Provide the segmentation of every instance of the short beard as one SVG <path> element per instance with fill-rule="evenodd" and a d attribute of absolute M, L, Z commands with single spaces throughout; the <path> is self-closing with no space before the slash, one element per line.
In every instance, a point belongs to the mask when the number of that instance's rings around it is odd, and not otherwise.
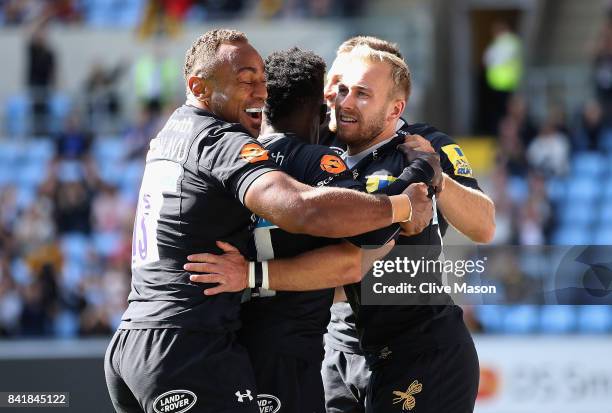
<path fill-rule="evenodd" d="M 341 127 L 337 127 L 337 136 L 340 141 L 350 147 L 366 148 L 385 128 L 385 120 L 386 106 L 371 118 L 373 119 L 357 131 L 358 139 L 346 139 L 346 137 L 342 135 Z"/>

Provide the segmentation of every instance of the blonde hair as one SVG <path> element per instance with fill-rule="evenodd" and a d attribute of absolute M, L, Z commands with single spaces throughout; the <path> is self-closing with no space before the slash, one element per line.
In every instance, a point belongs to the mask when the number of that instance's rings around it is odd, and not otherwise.
<path fill-rule="evenodd" d="M 390 67 L 393 83 L 392 94 L 403 96 L 407 101 L 411 91 L 411 76 L 409 68 L 403 59 L 389 52 L 380 50 L 376 50 L 364 44 L 358 44 L 347 53 L 348 59 L 358 59 L 367 62 L 376 63 L 380 62 L 385 63 Z"/>
<path fill-rule="evenodd" d="M 375 50 L 384 51 L 393 54 L 403 60 L 403 57 L 397 44 L 372 36 L 365 36 L 356 36 L 348 39 L 339 46 L 336 53 L 337 56 L 344 53 L 350 53 L 357 45 L 365 45 Z"/>

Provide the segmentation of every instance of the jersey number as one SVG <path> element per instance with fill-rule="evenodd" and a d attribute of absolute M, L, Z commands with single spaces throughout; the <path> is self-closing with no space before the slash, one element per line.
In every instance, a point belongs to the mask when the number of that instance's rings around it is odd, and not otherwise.
<path fill-rule="evenodd" d="M 165 160 L 161 160 L 146 164 L 143 180 L 140 190 L 132 242 L 132 268 L 137 268 L 159 260 L 159 253 L 157 245 L 157 228 L 163 201 L 163 193 L 177 193 L 177 182 L 181 175 L 182 167 L 177 163 Z"/>

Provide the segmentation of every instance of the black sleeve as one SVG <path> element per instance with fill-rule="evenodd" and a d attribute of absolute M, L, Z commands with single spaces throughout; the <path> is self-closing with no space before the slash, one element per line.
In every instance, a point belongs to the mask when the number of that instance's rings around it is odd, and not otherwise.
<path fill-rule="evenodd" d="M 403 192 L 410 184 L 422 182 L 429 185 L 434 175 L 434 170 L 425 159 L 416 158 L 410 165 L 406 167 L 397 179 L 381 191 L 390 196 L 393 195 L 397 195 Z"/>
<path fill-rule="evenodd" d="M 232 193 L 240 202 L 244 204 L 244 197 L 249 186 L 260 176 L 271 171 L 279 170 L 275 163 L 270 159 L 268 151 L 263 147 L 238 125 L 229 125 L 220 127 L 209 133 L 207 139 L 211 139 L 214 143 L 204 148 L 199 158 L 199 169 L 216 179 L 224 189 Z"/>
<path fill-rule="evenodd" d="M 425 123 L 419 123 L 410 125 L 406 124 L 402 126 L 402 131 L 407 134 L 418 134 L 429 140 L 433 147 L 440 156 L 440 161 L 443 172 L 454 180 L 463 185 L 481 191 L 477 181 L 473 176 L 471 167 L 463 151 L 450 136 Z"/>

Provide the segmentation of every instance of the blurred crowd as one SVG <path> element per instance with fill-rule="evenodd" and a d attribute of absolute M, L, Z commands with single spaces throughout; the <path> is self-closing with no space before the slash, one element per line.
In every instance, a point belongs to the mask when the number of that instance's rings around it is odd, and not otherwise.
<path fill-rule="evenodd" d="M 144 36 L 161 33 L 176 35 L 183 23 L 194 23 L 213 20 L 243 17 L 278 18 L 314 18 L 359 16 L 363 14 L 366 2 L 361 0 L 176 0 L 0 0 L 0 26 L 12 26 L 26 24 L 43 20 L 61 24 L 79 24 L 97 27 L 137 27 L 140 34 Z"/>
<path fill-rule="evenodd" d="M 497 227 L 495 242 L 502 244 L 527 245 L 576 244 L 585 243 L 612 244 L 612 215 L 608 212 L 612 189 L 605 178 L 612 175 L 612 58 L 612 12 L 600 33 L 592 64 L 592 98 L 570 112 L 562 101 L 550 106 L 544 119 L 535 118 L 519 88 L 508 93 L 494 131 L 497 137 L 497 154 L 491 179 L 492 196 L 495 202 Z M 579 208 L 569 209 L 578 204 Z"/>
<path fill-rule="evenodd" d="M 56 88 L 56 53 L 47 41 L 45 24 L 36 24 L 28 43 L 25 91 L 7 103 L 4 130 L 11 139 L 0 141 L 0 336 L 56 336 L 65 337 L 109 334 L 114 330 L 125 307 L 129 290 L 133 215 L 148 142 L 162 126 L 170 111 L 182 101 L 181 63 L 166 57 L 162 48 L 110 67 L 96 62 L 84 81 L 83 96 L 65 96 Z M 597 242 L 612 245 L 612 185 L 597 180 L 612 173 L 612 22 L 604 27 L 593 61 L 593 97 L 574 113 L 567 113 L 562 105 L 551 107 L 545 119 L 536 119 L 517 85 L 502 93 L 504 103 L 494 128 L 497 137 L 496 156 L 486 189 L 496 204 L 497 231 L 494 243 L 518 245 L 576 244 Z M 180 19 L 221 17 L 223 11 L 255 10 L 269 18 L 295 15 L 316 16 L 357 13 L 362 9 L 362 1 L 299 0 L 223 1 L 129 1 L 138 8 L 141 35 L 155 32 L 160 24 L 170 33 L 175 22 L 160 22 L 160 16 Z M 1 24 L 8 25 L 50 20 L 68 23 L 87 24 L 94 8 L 116 4 L 116 0 L 30 1 L 0 0 Z M 130 75 L 139 108 L 134 116 L 125 107 L 119 92 L 121 81 Z M 468 319 L 475 330 L 489 331 L 486 319 L 467 308 Z M 508 35 L 508 27 L 499 26 L 496 35 Z"/>

